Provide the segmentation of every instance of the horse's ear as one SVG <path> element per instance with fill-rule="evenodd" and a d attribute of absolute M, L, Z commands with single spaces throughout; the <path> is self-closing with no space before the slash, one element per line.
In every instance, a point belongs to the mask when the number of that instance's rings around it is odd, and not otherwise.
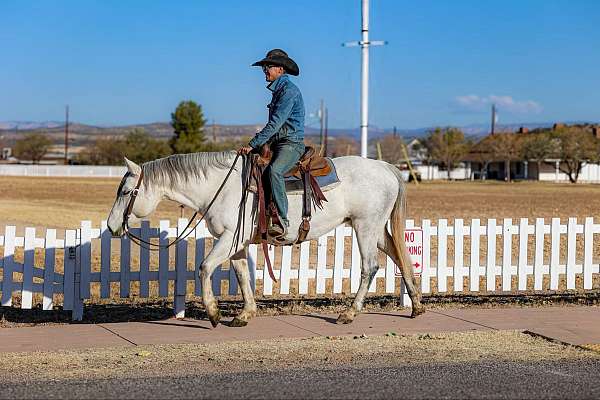
<path fill-rule="evenodd" d="M 129 172 L 134 175 L 139 176 L 141 172 L 141 168 L 139 165 L 132 161 L 124 157 L 125 163 L 127 167 Z"/>

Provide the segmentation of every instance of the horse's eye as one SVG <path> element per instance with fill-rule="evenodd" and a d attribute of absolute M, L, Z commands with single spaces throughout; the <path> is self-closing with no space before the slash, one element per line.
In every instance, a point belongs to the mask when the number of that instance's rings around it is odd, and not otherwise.
<path fill-rule="evenodd" d="M 127 190 L 123 191 L 122 195 L 129 195 L 131 192 L 131 190 Z"/>

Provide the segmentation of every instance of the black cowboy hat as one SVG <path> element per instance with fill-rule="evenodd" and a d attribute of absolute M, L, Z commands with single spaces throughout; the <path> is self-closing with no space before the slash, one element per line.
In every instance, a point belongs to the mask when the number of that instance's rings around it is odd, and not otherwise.
<path fill-rule="evenodd" d="M 268 52 L 265 58 L 252 64 L 252 66 L 274 65 L 283 67 L 287 73 L 295 76 L 299 75 L 299 68 L 297 64 L 288 56 L 286 52 L 280 49 L 273 49 Z"/>

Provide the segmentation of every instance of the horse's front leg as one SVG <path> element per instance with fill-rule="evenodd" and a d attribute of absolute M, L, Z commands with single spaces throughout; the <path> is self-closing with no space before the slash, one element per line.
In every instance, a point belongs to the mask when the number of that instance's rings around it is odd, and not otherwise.
<path fill-rule="evenodd" d="M 244 301 L 244 308 L 233 320 L 229 326 L 238 327 L 246 326 L 249 320 L 256 315 L 257 310 L 253 291 L 251 285 L 251 279 L 248 266 L 247 255 L 247 250 L 245 249 L 231 257 L 231 262 L 235 272 L 241 291 Z"/>
<path fill-rule="evenodd" d="M 212 291 L 211 278 L 216 267 L 231 257 L 232 249 L 233 235 L 226 230 L 221 236 L 212 249 L 203 261 L 201 265 L 200 276 L 202 287 L 203 302 L 210 321 L 213 327 L 217 326 L 221 317 L 217 302 Z"/>

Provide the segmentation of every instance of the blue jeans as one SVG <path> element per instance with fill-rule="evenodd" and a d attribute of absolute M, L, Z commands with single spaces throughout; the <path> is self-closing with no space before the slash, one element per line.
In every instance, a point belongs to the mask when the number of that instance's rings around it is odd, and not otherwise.
<path fill-rule="evenodd" d="M 289 226 L 287 217 L 288 209 L 288 203 L 285 186 L 284 178 L 284 174 L 288 172 L 299 161 L 300 157 L 304 154 L 305 146 L 303 142 L 292 142 L 284 139 L 271 144 L 271 149 L 273 153 L 272 161 L 265 171 L 265 176 L 270 184 L 271 194 L 277 208 L 281 222 Z"/>

